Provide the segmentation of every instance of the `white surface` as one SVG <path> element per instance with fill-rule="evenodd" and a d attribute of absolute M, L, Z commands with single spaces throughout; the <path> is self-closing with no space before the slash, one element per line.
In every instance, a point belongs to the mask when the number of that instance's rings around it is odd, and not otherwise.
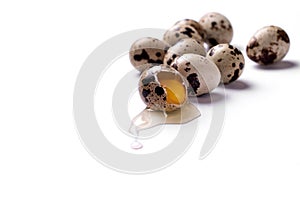
<path fill-rule="evenodd" d="M 144 200 L 153 199 L 274 199 L 299 199 L 300 171 L 300 134 L 299 127 L 300 97 L 299 93 L 300 69 L 298 57 L 300 51 L 298 47 L 300 31 L 297 21 L 300 17 L 296 1 L 262 1 L 254 0 L 246 2 L 230 1 L 147 1 L 120 1 L 110 0 L 105 5 L 100 1 L 53 1 L 45 3 L 41 1 L 1 1 L 0 6 L 1 29 L 0 34 L 0 89 L 1 93 L 0 116 L 0 199 L 130 199 L 138 197 Z M 167 28 L 178 20 L 185 18 L 198 19 L 208 11 L 219 11 L 231 20 L 235 32 L 233 42 L 244 47 L 253 33 L 263 26 L 271 24 L 278 25 L 286 30 L 291 40 L 291 49 L 285 60 L 298 63 L 295 67 L 277 70 L 268 70 L 260 69 L 247 59 L 245 69 L 240 81 L 240 85 L 248 85 L 243 89 L 227 89 L 226 119 L 221 138 L 213 152 L 204 160 L 198 160 L 202 137 L 198 137 L 188 152 L 178 162 L 164 170 L 153 174 L 137 176 L 118 173 L 103 166 L 91 157 L 83 147 L 76 132 L 72 114 L 72 96 L 75 80 L 81 66 L 88 55 L 100 44 L 114 35 L 137 28 Z"/>

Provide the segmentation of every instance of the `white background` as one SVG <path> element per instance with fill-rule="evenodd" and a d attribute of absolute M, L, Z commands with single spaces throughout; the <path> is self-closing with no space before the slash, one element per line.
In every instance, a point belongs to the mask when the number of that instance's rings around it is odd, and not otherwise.
<path fill-rule="evenodd" d="M 122 1 L 110 0 L 104 3 L 100 1 L 1 1 L 0 6 L 0 129 L 0 199 L 150 199 L 232 199 L 284 199 L 295 200 L 300 198 L 300 130 L 299 126 L 300 100 L 299 90 L 300 74 L 299 57 L 300 31 L 298 21 L 300 17 L 296 1 L 268 1 L 256 0 L 246 1 L 195 1 L 190 0 L 169 2 L 160 0 L 146 1 Z M 84 60 L 100 44 L 115 35 L 138 28 L 168 28 L 178 20 L 186 18 L 198 19 L 204 14 L 211 11 L 221 12 L 231 20 L 235 32 L 232 43 L 245 46 L 255 31 L 265 25 L 278 25 L 286 30 L 291 40 L 291 49 L 285 60 L 297 64 L 291 67 L 270 70 L 262 69 L 247 59 L 245 69 L 239 83 L 231 87 L 244 86 L 237 89 L 227 89 L 226 118 L 221 138 L 212 153 L 205 160 L 198 160 L 201 144 L 197 139 L 188 152 L 178 162 L 162 171 L 146 175 L 129 175 L 116 172 L 103 166 L 91 157 L 81 143 L 74 125 L 72 111 L 72 96 L 76 77 Z"/>

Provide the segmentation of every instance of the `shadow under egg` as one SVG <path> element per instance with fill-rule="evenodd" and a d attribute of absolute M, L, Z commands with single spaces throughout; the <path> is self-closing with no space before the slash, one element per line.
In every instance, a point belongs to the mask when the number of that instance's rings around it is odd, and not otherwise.
<path fill-rule="evenodd" d="M 211 93 L 200 95 L 201 96 L 189 97 L 189 98 L 192 103 L 207 104 L 209 104 L 219 102 L 225 99 L 225 96 L 219 93 L 215 92 L 211 92 Z"/>
<path fill-rule="evenodd" d="M 227 89 L 234 90 L 243 90 L 250 89 L 252 88 L 251 84 L 250 84 L 247 82 L 243 80 L 237 80 L 229 84 L 225 85 L 226 90 Z"/>
<path fill-rule="evenodd" d="M 298 61 L 282 60 L 284 61 L 280 61 L 272 64 L 265 65 L 261 65 L 259 64 L 255 65 L 256 70 L 257 69 L 264 70 L 282 70 L 294 68 L 299 66 L 299 62 Z"/>

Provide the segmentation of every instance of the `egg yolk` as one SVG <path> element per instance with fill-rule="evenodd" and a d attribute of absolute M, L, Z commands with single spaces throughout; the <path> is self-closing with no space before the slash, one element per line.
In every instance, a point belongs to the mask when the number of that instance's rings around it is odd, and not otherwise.
<path fill-rule="evenodd" d="M 183 104 L 186 98 L 186 90 L 183 84 L 177 80 L 174 80 L 168 79 L 166 80 L 160 80 L 160 83 L 164 89 L 165 89 L 167 94 L 166 99 L 167 103 L 170 104 L 176 104 L 178 105 Z"/>

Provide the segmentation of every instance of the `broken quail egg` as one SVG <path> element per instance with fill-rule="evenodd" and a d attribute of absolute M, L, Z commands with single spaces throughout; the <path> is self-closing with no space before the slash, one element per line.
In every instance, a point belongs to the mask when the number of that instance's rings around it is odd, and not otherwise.
<path fill-rule="evenodd" d="M 139 82 L 139 92 L 142 99 L 149 109 L 156 110 L 165 111 L 167 112 L 179 109 L 186 103 L 187 99 L 187 92 L 186 83 L 184 78 L 179 72 L 174 69 L 166 67 L 162 65 L 156 65 L 149 68 L 144 71 L 141 75 Z"/>

